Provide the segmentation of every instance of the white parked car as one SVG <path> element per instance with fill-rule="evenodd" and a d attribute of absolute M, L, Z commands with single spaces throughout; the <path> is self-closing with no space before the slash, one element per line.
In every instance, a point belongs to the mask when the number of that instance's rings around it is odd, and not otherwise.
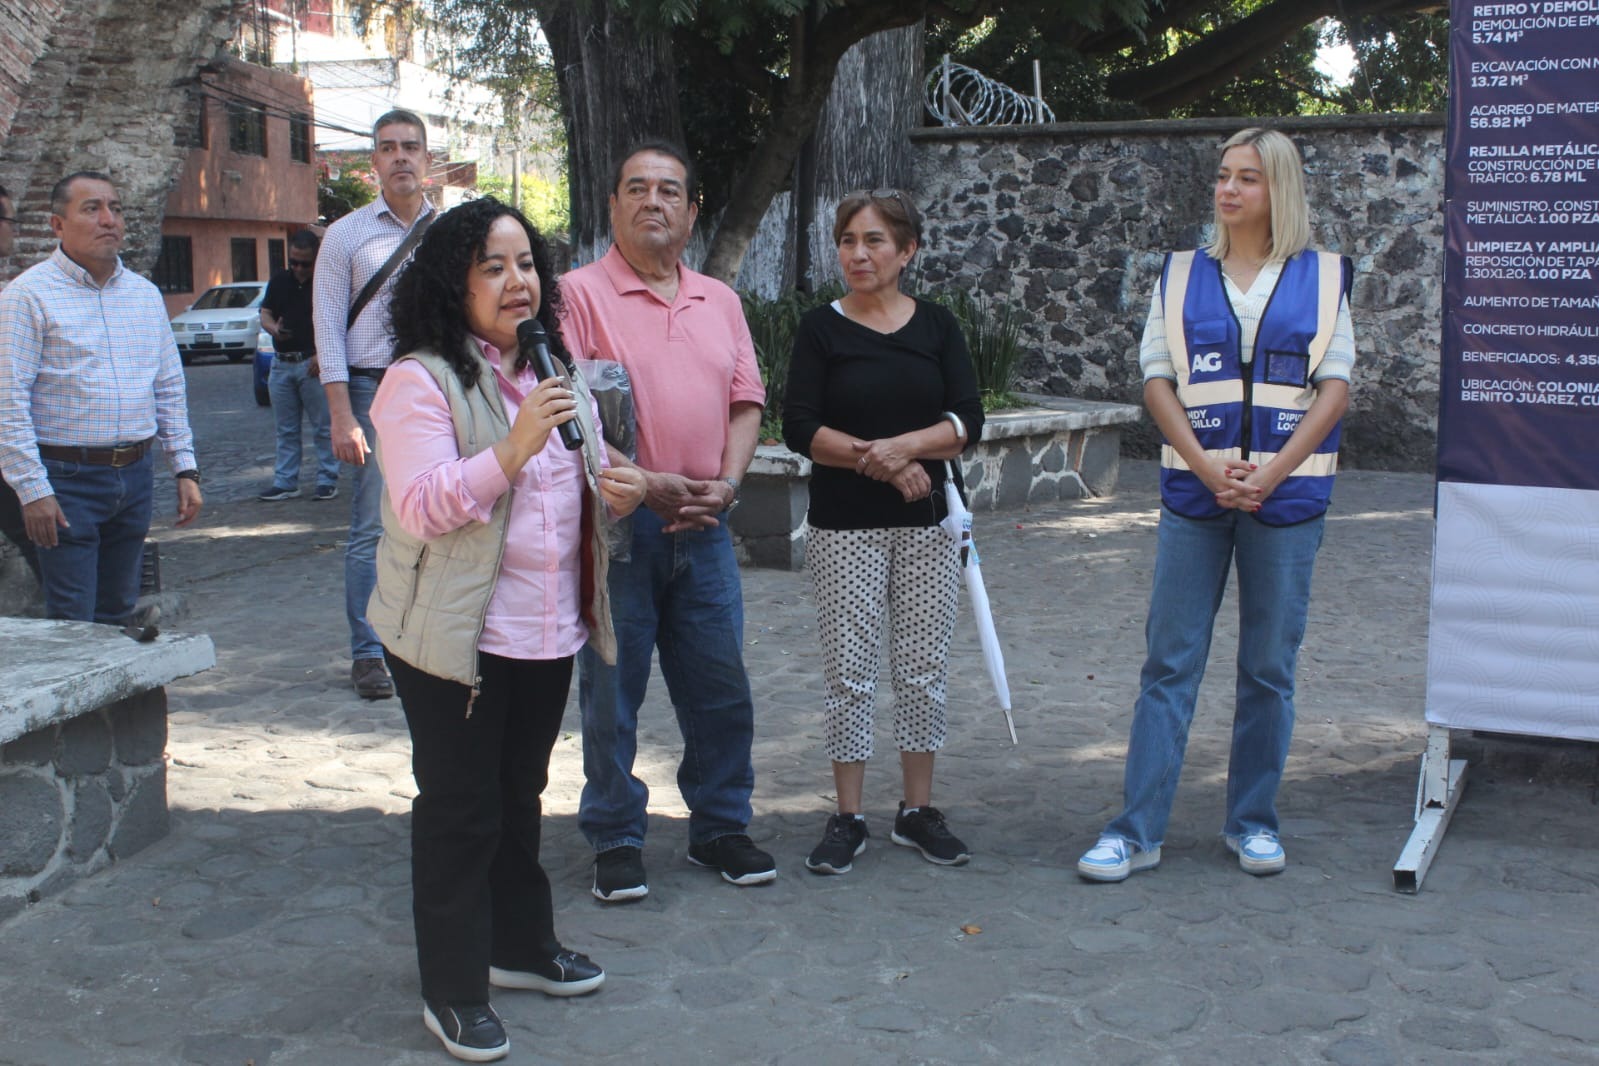
<path fill-rule="evenodd" d="M 186 364 L 201 356 L 220 355 L 236 362 L 252 357 L 256 353 L 259 330 L 259 307 L 268 285 L 265 281 L 231 283 L 213 287 L 203 294 L 185 311 L 174 317 L 171 322 L 182 362 Z"/>

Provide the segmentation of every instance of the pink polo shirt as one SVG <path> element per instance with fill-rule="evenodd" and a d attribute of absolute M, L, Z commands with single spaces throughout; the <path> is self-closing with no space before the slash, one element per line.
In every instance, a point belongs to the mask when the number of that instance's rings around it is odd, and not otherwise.
<path fill-rule="evenodd" d="M 560 284 L 565 309 L 561 334 L 575 358 L 620 362 L 629 371 L 638 426 L 638 462 L 643 468 L 704 480 L 718 478 L 727 437 L 730 405 L 739 402 L 766 402 L 753 345 L 738 295 L 725 284 L 679 265 L 679 291 L 670 305 L 652 292 L 614 246 L 600 260 L 566 274 Z"/>
<path fill-rule="evenodd" d="M 490 448 L 470 458 L 461 458 L 447 403 L 433 376 L 417 362 L 403 359 L 388 370 L 373 400 L 371 415 L 380 442 L 384 485 L 400 525 L 415 537 L 434 538 L 474 522 L 489 522 L 495 502 L 508 491 L 513 492 L 500 576 L 490 600 L 478 649 L 515 660 L 549 660 L 574 655 L 589 635 L 579 615 L 582 494 L 586 491 L 580 451 L 566 451 L 556 435 L 510 481 Z M 494 369 L 509 421 L 514 423 L 520 402 L 538 381 L 530 371 L 521 371 L 513 383 Z M 491 364 L 499 364 L 499 350 L 480 341 Z"/>

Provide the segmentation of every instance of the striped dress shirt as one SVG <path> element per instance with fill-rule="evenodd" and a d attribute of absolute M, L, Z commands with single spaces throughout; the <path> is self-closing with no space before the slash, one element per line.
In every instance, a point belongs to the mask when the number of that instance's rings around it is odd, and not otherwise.
<path fill-rule="evenodd" d="M 348 382 L 350 368 L 384 369 L 393 361 L 388 309 L 394 284 L 403 266 L 393 271 L 350 328 L 346 326 L 349 309 L 365 286 L 413 228 L 397 217 L 380 194 L 375 201 L 336 220 L 327 230 L 318 253 L 313 292 L 315 330 L 321 380 L 325 383 Z M 435 209 L 426 199 L 412 226 L 418 224 Z"/>
<path fill-rule="evenodd" d="M 37 445 L 109 447 L 158 437 L 174 472 L 196 468 L 193 438 L 189 425 L 183 369 L 159 289 L 119 263 L 103 287 L 58 247 L 51 256 L 23 273 L 0 294 L 0 471 L 24 504 L 53 495 Z"/>

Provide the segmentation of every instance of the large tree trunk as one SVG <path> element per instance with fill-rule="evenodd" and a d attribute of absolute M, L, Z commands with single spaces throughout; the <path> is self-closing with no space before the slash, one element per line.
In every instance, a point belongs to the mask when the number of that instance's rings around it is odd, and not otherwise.
<path fill-rule="evenodd" d="M 767 135 L 751 156 L 749 166 L 735 182 L 728 203 L 706 257 L 703 272 L 730 282 L 736 277 L 745 252 L 774 196 L 787 183 L 805 140 L 813 134 L 845 51 L 866 35 L 919 24 L 927 3 L 858 8 L 831 8 L 814 28 L 796 28 L 792 66 L 775 103 Z M 865 99 L 858 103 L 869 124 L 891 121 L 897 116 L 897 105 L 889 101 Z"/>
<path fill-rule="evenodd" d="M 853 45 L 840 62 L 814 136 L 817 157 L 813 204 L 814 220 L 809 229 L 810 282 L 840 279 L 832 233 L 834 207 L 845 194 L 861 189 L 908 188 L 915 174 L 908 132 L 919 124 L 923 107 L 924 23 L 874 34 Z"/>
<path fill-rule="evenodd" d="M 644 31 L 611 0 L 540 0 L 536 8 L 553 56 L 563 107 L 567 141 L 572 250 L 575 261 L 585 264 L 601 256 L 610 243 L 609 211 L 610 175 L 622 152 L 639 139 L 657 136 L 681 143 L 683 137 L 672 48 L 666 35 Z"/>

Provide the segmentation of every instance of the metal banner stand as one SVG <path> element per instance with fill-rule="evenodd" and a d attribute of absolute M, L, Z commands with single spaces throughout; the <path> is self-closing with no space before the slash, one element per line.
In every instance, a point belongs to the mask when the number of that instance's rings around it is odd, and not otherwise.
<path fill-rule="evenodd" d="M 1467 764 L 1464 759 L 1450 759 L 1450 730 L 1445 725 L 1429 724 L 1427 746 L 1421 762 L 1414 818 L 1415 827 L 1393 870 L 1394 888 L 1400 892 L 1414 894 L 1418 892 L 1461 798 L 1466 782 Z"/>

